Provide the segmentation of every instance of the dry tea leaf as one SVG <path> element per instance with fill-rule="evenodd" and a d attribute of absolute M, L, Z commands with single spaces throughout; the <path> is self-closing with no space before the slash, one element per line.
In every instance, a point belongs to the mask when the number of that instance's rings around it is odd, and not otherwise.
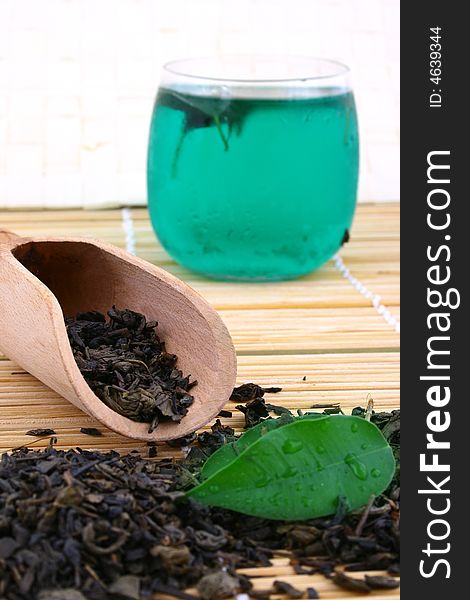
<path fill-rule="evenodd" d="M 375 576 L 365 575 L 365 580 L 368 586 L 372 589 L 394 589 L 399 587 L 400 583 L 398 580 L 391 577 L 381 576 Z"/>
<path fill-rule="evenodd" d="M 131 600 L 140 600 L 140 582 L 139 578 L 133 575 L 126 575 L 118 578 L 109 588 L 109 592 L 116 598 L 123 598 Z"/>
<path fill-rule="evenodd" d="M 263 388 L 257 384 L 251 383 L 247 383 L 240 386 L 235 387 L 231 395 L 230 400 L 235 401 L 240 401 L 247 402 L 264 396 L 265 393 L 277 393 L 283 390 L 281 387 L 275 387 Z"/>
<path fill-rule="evenodd" d="M 354 578 L 347 575 L 341 571 L 336 571 L 331 580 L 338 586 L 349 591 L 361 593 L 370 593 L 371 589 L 365 581 L 366 580 Z"/>
<path fill-rule="evenodd" d="M 299 599 L 303 597 L 303 592 L 299 590 L 292 585 L 287 582 L 277 580 L 273 582 L 273 587 L 276 593 L 283 594 L 287 595 L 289 599 Z"/>
<path fill-rule="evenodd" d="M 9 558 L 20 546 L 16 540 L 10 537 L 2 537 L 0 540 L 0 560 Z"/>
<path fill-rule="evenodd" d="M 97 429 L 92 427 L 88 428 L 82 427 L 81 429 L 80 427 L 80 432 L 86 435 L 97 437 L 101 436 L 103 435 L 101 431 Z"/>
<path fill-rule="evenodd" d="M 69 588 L 70 589 L 46 590 L 40 593 L 37 600 L 87 600 L 86 598 L 80 591 Z"/>
<path fill-rule="evenodd" d="M 36 429 L 33 429 L 26 432 L 25 435 L 36 437 L 41 437 L 55 435 L 56 433 L 53 429 L 47 428 L 40 428 Z"/>
<path fill-rule="evenodd" d="M 198 582 L 197 589 L 202 600 L 221 600 L 227 598 L 233 597 L 239 589 L 239 581 L 224 571 L 217 571 L 217 572 L 206 575 Z"/>

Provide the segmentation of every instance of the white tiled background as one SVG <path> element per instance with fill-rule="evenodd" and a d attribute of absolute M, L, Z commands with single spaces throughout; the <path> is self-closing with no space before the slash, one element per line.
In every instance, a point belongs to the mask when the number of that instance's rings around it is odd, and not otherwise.
<path fill-rule="evenodd" d="M 362 152 L 360 200 L 398 200 L 399 193 L 399 0 L 0 0 L 0 207 L 35 206 L 100 206 L 145 203 L 145 169 L 148 126 L 161 65 L 174 58 L 236 52 L 283 53 L 326 56 L 351 65 L 360 121 Z"/>

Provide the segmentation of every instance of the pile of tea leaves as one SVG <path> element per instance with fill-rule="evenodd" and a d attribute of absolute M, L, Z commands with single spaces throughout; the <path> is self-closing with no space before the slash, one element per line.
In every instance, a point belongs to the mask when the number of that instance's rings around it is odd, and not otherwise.
<path fill-rule="evenodd" d="M 182 447 L 191 442 L 191 449 L 182 459 L 144 459 L 137 453 L 121 456 L 115 452 L 104 453 L 81 450 L 58 451 L 53 446 L 41 451 L 18 449 L 0 460 L 0 598 L 10 600 L 118 600 L 151 598 L 157 592 L 184 599 L 194 598 L 183 590 L 194 587 L 202 600 L 215 600 L 246 592 L 256 598 L 269 598 L 271 594 L 285 593 L 292 598 L 301 598 L 303 593 L 281 580 L 266 592 L 253 591 L 250 579 L 237 573 L 240 568 L 267 566 L 278 551 L 288 551 L 295 573 L 306 575 L 320 573 L 342 588 L 364 593 L 398 586 L 399 568 L 399 471 L 385 493 L 370 500 L 367 506 L 351 513 L 340 500 L 335 516 L 295 522 L 287 522 L 244 516 L 226 509 L 204 506 L 184 496 L 184 492 L 197 483 L 196 475 L 206 458 L 222 446 L 237 439 L 235 431 L 217 420 L 210 430 L 180 441 Z M 353 412 L 360 417 L 369 417 L 383 432 L 399 462 L 400 412 L 368 414 L 360 407 Z M 242 405 L 246 416 L 256 405 L 260 420 L 269 418 L 270 413 L 288 411 L 265 402 L 262 388 L 255 388 L 250 400 Z M 347 571 L 388 570 L 392 577 L 372 576 L 361 578 Z M 235 402 L 246 398 L 250 389 L 238 390 L 234 396 Z M 341 410 L 335 406 L 326 408 L 327 414 Z M 307 597 L 319 597 L 311 587 Z"/>
<path fill-rule="evenodd" d="M 156 333 L 157 324 L 154 320 L 148 323 L 144 315 L 127 309 L 120 310 L 113 306 L 107 313 L 108 319 L 102 314 L 96 311 L 78 313 L 75 318 L 66 318 L 66 327 L 75 360 L 85 380 L 96 395 L 112 410 L 132 420 L 149 423 L 149 432 L 153 431 L 161 420 L 169 420 L 179 422 L 186 414 L 193 401 L 193 397 L 188 391 L 197 383 L 186 376 L 176 367 L 178 356 L 166 352 L 165 344 Z"/>

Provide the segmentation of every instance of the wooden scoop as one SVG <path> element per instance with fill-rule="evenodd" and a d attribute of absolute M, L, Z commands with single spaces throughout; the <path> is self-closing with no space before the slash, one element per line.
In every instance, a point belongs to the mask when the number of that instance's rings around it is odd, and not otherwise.
<path fill-rule="evenodd" d="M 0 231 L 0 350 L 22 367 L 79 408 L 120 434 L 142 440 L 169 440 L 184 436 L 203 426 L 217 415 L 228 399 L 235 383 L 236 369 L 235 351 L 228 331 L 215 310 L 193 289 L 165 271 L 114 246 L 97 241 L 79 238 L 21 238 L 10 232 Z M 158 320 L 158 330 L 169 352 L 178 354 L 178 368 L 199 382 L 191 391 L 195 401 L 180 423 L 162 422 L 152 434 L 148 433 L 148 423 L 138 423 L 120 415 L 109 408 L 94 394 L 79 371 L 72 353 L 64 322 L 64 315 L 73 316 L 79 311 L 96 310 L 104 313 L 114 304 L 119 308 L 127 308 L 144 314 L 148 320 Z"/>

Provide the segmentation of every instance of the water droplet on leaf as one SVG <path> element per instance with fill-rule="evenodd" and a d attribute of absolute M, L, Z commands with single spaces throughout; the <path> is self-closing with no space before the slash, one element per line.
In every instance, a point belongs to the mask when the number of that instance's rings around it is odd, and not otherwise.
<path fill-rule="evenodd" d="M 292 466 L 290 466 L 286 468 L 282 475 L 283 478 L 287 478 L 292 477 L 298 474 L 298 469 Z"/>
<path fill-rule="evenodd" d="M 381 473 L 380 469 L 374 468 L 371 470 L 371 474 L 373 478 L 377 478 L 380 477 Z"/>
<path fill-rule="evenodd" d="M 351 428 L 351 432 L 354 433 L 358 431 L 359 427 L 360 426 L 356 423 L 352 423 Z"/>
<path fill-rule="evenodd" d="M 354 454 L 349 454 L 345 457 L 344 461 L 349 467 L 353 473 L 357 478 L 361 480 L 365 480 L 368 476 L 367 467 L 360 461 L 358 459 Z"/>
<path fill-rule="evenodd" d="M 303 447 L 303 442 L 300 440 L 286 440 L 282 446 L 282 451 L 286 454 L 293 454 L 299 452 Z"/>
<path fill-rule="evenodd" d="M 269 479 L 267 478 L 263 478 L 255 482 L 255 487 L 258 488 L 262 488 L 266 487 L 269 483 Z"/>

